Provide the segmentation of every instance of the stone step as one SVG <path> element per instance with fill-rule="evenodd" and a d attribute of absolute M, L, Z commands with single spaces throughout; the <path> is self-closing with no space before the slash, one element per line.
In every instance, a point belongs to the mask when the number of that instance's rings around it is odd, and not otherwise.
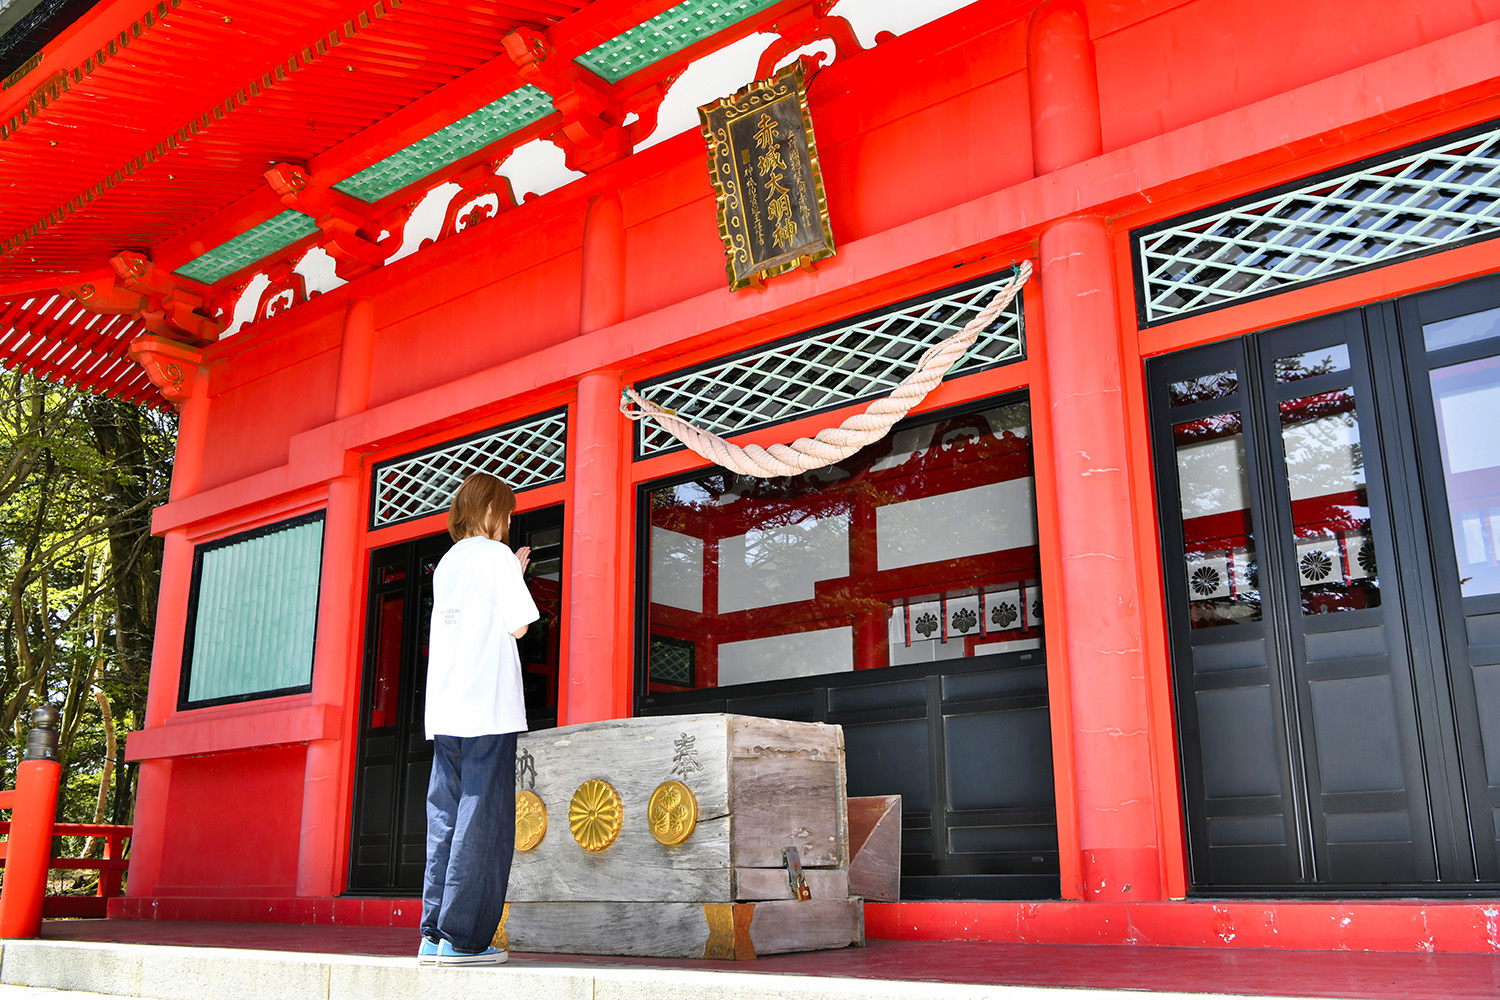
<path fill-rule="evenodd" d="M 539 961 L 535 956 L 502 967 L 478 969 L 419 967 L 414 959 L 219 948 L 44 940 L 4 941 L 0 954 L 0 989 L 25 988 L 13 996 L 0 991 L 0 1000 L 85 1000 L 127 998 L 154 1000 L 365 1000 L 408 997 L 423 1000 L 711 1000 L 1095 1000 L 1139 1000 L 1146 995 L 1164 1000 L 1214 1000 L 1231 996 L 1223 993 L 1144 993 L 1139 990 L 1087 989 L 881 980 L 665 967 L 618 966 Z"/>

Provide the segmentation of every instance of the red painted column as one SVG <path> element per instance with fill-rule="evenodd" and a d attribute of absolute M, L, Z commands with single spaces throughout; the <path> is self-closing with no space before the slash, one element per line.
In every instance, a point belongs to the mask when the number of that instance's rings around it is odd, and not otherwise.
<path fill-rule="evenodd" d="M 560 706 L 562 725 L 617 717 L 629 711 L 631 656 L 627 644 L 620 643 L 619 616 L 632 612 L 620 595 L 624 575 L 633 571 L 620 561 L 620 526 L 629 423 L 617 410 L 622 386 L 618 372 L 593 372 L 580 379 L 574 413 L 573 454 L 569 455 L 572 476 L 570 559 L 571 595 L 566 683 Z"/>
<path fill-rule="evenodd" d="M 185 529 L 173 529 L 165 535 L 157 604 L 158 611 L 143 729 L 163 727 L 177 705 L 194 547 Z M 130 896 L 153 895 L 160 881 L 163 855 L 166 847 L 168 798 L 172 766 L 170 758 L 140 761 L 126 893 Z M 209 415 L 208 370 L 201 367 L 194 377 L 191 393 L 181 406 L 170 498 L 175 501 L 199 491 Z"/>
<path fill-rule="evenodd" d="M 21 939 L 38 937 L 41 925 L 60 776 L 60 763 L 55 760 L 36 759 L 19 761 L 12 805 L 12 820 L 7 846 L 5 875 L 0 892 L 0 938 Z"/>
<path fill-rule="evenodd" d="M 335 419 L 341 419 L 363 411 L 368 408 L 371 374 L 373 365 L 375 333 L 374 305 L 370 298 L 361 298 L 351 301 L 346 313 L 340 350 L 338 378 L 335 401 Z"/>
<path fill-rule="evenodd" d="M 357 725 L 359 666 L 357 633 L 363 617 L 355 603 L 359 590 L 361 517 L 363 513 L 360 477 L 350 474 L 331 481 L 328 489 L 311 702 L 344 710 L 339 739 L 312 740 L 307 745 L 297 875 L 298 896 L 331 896 L 343 891 L 345 879 L 343 860 L 348 824 L 345 765 L 349 758 L 346 740 L 353 740 Z M 365 298 L 352 301 L 345 316 L 335 403 L 335 420 L 347 417 L 368 408 L 376 322 L 372 300 Z"/>
<path fill-rule="evenodd" d="M 324 529 L 324 541 L 311 698 L 312 704 L 343 709 L 346 714 L 357 711 L 357 699 L 351 695 L 358 683 L 359 671 L 351 636 L 362 616 L 354 605 L 358 589 L 353 574 L 359 563 L 360 480 L 348 475 L 330 482 Z M 298 896 L 331 896 L 344 890 L 344 874 L 341 862 L 347 825 L 344 765 L 348 756 L 343 738 L 312 740 L 307 744 L 297 875 Z M 347 717 L 340 729 L 341 737 L 353 732 Z"/>
<path fill-rule="evenodd" d="M 1066 672 L 1071 710 L 1080 861 L 1084 898 L 1098 900 L 1149 900 L 1162 898 L 1144 654 L 1123 393 L 1123 373 L 1111 246 L 1102 218 L 1063 218 L 1043 229 L 1040 241 L 1040 283 L 1045 323 L 1046 390 L 1057 485 L 1057 525 L 1062 577 L 1047 588 L 1062 599 Z M 1034 12 L 1027 35 L 1035 165 L 1039 174 L 1098 155 L 1101 150 L 1098 95 L 1092 46 L 1081 2 L 1050 0 Z"/>
<path fill-rule="evenodd" d="M 1028 27 L 1028 70 L 1034 165 L 1038 175 L 1097 156 L 1103 151 L 1095 57 L 1082 0 L 1049 0 L 1033 11 Z"/>
<path fill-rule="evenodd" d="M 632 613 L 621 593 L 632 567 L 621 565 L 621 525 L 628 522 L 630 495 L 626 474 L 630 442 L 629 423 L 618 410 L 622 384 L 618 372 L 599 371 L 581 377 L 572 414 L 570 532 L 567 560 L 571 565 L 568 649 L 564 684 L 559 699 L 560 724 L 568 724 L 614 718 L 630 711 L 631 659 L 628 641 L 622 641 L 621 616 Z M 622 205 L 616 192 L 606 192 L 590 200 L 584 228 L 580 330 L 585 333 L 613 326 L 624 319 L 625 247 Z"/>

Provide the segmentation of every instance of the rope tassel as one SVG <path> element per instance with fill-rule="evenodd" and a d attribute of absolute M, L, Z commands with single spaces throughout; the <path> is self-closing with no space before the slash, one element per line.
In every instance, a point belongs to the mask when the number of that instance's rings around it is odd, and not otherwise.
<path fill-rule="evenodd" d="M 924 353 L 913 371 L 887 395 L 873 401 L 860 413 L 852 415 L 836 427 L 824 428 L 811 437 L 802 437 L 788 444 L 739 446 L 690 422 L 679 414 L 650 402 L 632 389 L 623 390 L 620 411 L 632 421 L 649 419 L 700 457 L 738 474 L 762 478 L 792 476 L 840 462 L 883 437 L 933 390 L 974 344 L 978 336 L 1011 302 L 1033 272 L 1030 260 L 1021 262 L 1012 278 L 996 292 L 983 309 L 960 331 L 934 345 Z"/>

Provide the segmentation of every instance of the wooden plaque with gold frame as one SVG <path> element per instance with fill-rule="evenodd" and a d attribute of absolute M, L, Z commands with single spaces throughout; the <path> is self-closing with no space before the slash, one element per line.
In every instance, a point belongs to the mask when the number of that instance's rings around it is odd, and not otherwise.
<path fill-rule="evenodd" d="M 701 126 L 708 148 L 710 174 L 716 197 L 720 232 L 727 254 L 726 268 L 731 289 L 743 288 L 797 267 L 805 267 L 836 252 L 829 225 L 827 204 L 806 96 L 803 69 L 800 61 L 768 80 L 754 82 L 740 92 L 699 109 Z"/>

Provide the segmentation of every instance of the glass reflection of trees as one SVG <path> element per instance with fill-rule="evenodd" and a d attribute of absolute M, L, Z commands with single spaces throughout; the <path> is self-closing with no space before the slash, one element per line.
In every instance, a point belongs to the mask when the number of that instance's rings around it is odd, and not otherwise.
<path fill-rule="evenodd" d="M 1030 638 L 1039 644 L 1040 620 L 1028 404 L 1018 403 L 901 430 L 839 464 L 795 477 L 756 479 L 716 469 L 691 480 L 649 491 L 652 577 L 659 585 L 650 602 L 649 627 L 653 640 L 692 641 L 694 687 L 715 687 L 720 646 L 841 627 L 850 628 L 853 650 L 845 666 L 808 664 L 782 676 L 815 674 L 831 669 L 871 669 L 909 660 L 911 643 L 946 647 L 936 658 L 978 655 L 992 642 Z M 1026 586 L 1037 603 L 1024 621 L 977 623 L 983 593 Z M 928 614 L 928 605 L 957 624 L 931 637 L 908 631 L 907 612 Z M 1010 482 L 1024 502 L 1001 507 L 993 487 Z M 653 680 L 651 690 L 676 690 Z"/>
<path fill-rule="evenodd" d="M 1370 511 L 1355 399 L 1352 387 L 1281 401 L 1280 410 L 1287 487 L 1290 500 L 1302 610 L 1308 615 L 1379 606 L 1380 596 L 1370 524 Z"/>
<path fill-rule="evenodd" d="M 1173 426 L 1185 548 L 1185 574 L 1182 586 L 1187 586 L 1192 628 L 1206 628 L 1261 620 L 1261 600 L 1255 542 L 1249 505 L 1249 492 L 1241 414 L 1236 411 L 1209 416 Z"/>

